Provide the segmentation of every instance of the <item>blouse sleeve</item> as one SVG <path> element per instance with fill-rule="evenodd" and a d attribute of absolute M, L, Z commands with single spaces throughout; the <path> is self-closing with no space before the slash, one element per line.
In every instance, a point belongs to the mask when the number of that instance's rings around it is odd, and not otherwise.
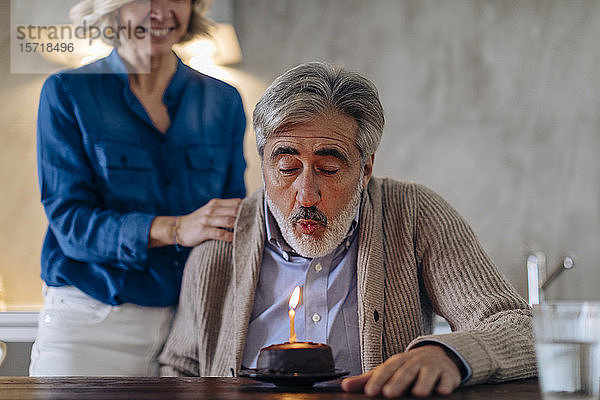
<path fill-rule="evenodd" d="M 147 257 L 147 250 L 150 227 L 155 215 L 134 212 L 130 213 L 121 213 L 114 210 L 103 208 L 95 181 L 91 160 L 86 151 L 77 121 L 74 103 L 65 86 L 64 77 L 59 74 L 50 77 L 43 86 L 40 98 L 37 126 L 38 171 L 41 200 L 49 222 L 49 228 L 56 238 L 61 249 L 66 256 L 82 262 L 109 263 L 126 269 L 143 270 L 143 262 Z"/>
<path fill-rule="evenodd" d="M 236 89 L 230 109 L 231 133 L 232 138 L 231 147 L 231 158 L 230 167 L 227 174 L 225 186 L 225 198 L 241 198 L 245 197 L 246 191 L 244 181 L 244 173 L 246 165 L 244 157 L 244 135 L 246 127 L 246 119 L 242 101 L 240 95 Z"/>

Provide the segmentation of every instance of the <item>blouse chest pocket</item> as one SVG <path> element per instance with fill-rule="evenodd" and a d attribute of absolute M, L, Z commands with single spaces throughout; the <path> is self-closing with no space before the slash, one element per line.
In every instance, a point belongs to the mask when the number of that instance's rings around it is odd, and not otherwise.
<path fill-rule="evenodd" d="M 112 143 L 101 143 L 95 145 L 96 156 L 101 167 L 106 170 L 124 170 L 143 171 L 152 169 L 152 162 L 150 156 L 147 151 L 128 144 Z"/>
<path fill-rule="evenodd" d="M 108 192 L 102 194 L 109 201 L 124 202 L 134 207 L 148 202 L 153 196 L 152 190 L 156 186 L 153 182 L 153 163 L 150 154 L 145 150 L 130 144 L 116 143 L 98 143 L 94 146 L 101 174 Z"/>
<path fill-rule="evenodd" d="M 204 145 L 206 146 L 196 146 L 188 148 L 186 152 L 186 157 L 189 169 L 189 186 L 193 199 L 199 203 L 203 204 L 213 198 L 222 197 L 224 189 L 229 159 L 226 146 Z"/>

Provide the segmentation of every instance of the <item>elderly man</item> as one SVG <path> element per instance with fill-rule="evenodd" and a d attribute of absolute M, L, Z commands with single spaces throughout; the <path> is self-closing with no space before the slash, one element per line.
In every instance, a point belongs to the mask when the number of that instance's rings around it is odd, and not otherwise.
<path fill-rule="evenodd" d="M 303 286 L 303 301 L 296 314 L 297 335 L 300 340 L 327 343 L 332 347 L 337 368 L 350 370 L 353 376 L 342 381 L 342 389 L 394 397 L 409 391 L 421 397 L 434 391 L 446 395 L 460 385 L 528 377 L 536 374 L 530 308 L 495 268 L 465 221 L 443 199 L 422 185 L 372 177 L 374 156 L 383 132 L 384 118 L 377 91 L 370 81 L 355 73 L 323 63 L 307 63 L 290 70 L 274 81 L 256 106 L 253 119 L 265 187 L 243 201 L 235 225 L 233 244 L 223 241 L 205 242 L 194 249 L 187 264 L 177 317 L 161 358 L 163 375 L 226 376 L 243 367 L 255 367 L 260 348 L 288 341 L 288 299 L 295 285 Z M 432 335 L 432 312 L 445 317 L 454 332 Z"/>

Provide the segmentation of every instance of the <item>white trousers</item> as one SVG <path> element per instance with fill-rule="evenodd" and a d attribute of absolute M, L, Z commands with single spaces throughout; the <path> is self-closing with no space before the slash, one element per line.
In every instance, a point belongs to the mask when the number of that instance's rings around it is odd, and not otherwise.
<path fill-rule="evenodd" d="M 157 359 L 169 332 L 175 307 L 156 308 L 126 304 L 111 306 L 98 301 L 72 286 L 63 287 L 44 287 L 44 306 L 40 313 L 37 337 L 32 349 L 30 369 L 30 376 L 159 376 L 159 367 Z"/>

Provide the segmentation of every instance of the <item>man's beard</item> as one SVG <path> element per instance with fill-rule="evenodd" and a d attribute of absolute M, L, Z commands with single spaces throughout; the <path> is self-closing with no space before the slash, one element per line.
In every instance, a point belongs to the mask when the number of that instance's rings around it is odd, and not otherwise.
<path fill-rule="evenodd" d="M 315 206 L 309 207 L 300 207 L 292 212 L 288 218 L 285 217 L 280 209 L 274 203 L 265 189 L 265 194 L 268 206 L 276 221 L 283 237 L 291 248 L 300 255 L 307 258 L 313 258 L 322 257 L 330 253 L 339 246 L 346 236 L 355 217 L 359 206 L 362 195 L 362 174 L 351 200 L 337 215 L 329 219 Z M 310 235 L 300 234 L 299 238 L 295 232 L 295 223 L 303 219 L 312 220 L 324 225 L 325 229 L 322 237 L 316 237 Z"/>

